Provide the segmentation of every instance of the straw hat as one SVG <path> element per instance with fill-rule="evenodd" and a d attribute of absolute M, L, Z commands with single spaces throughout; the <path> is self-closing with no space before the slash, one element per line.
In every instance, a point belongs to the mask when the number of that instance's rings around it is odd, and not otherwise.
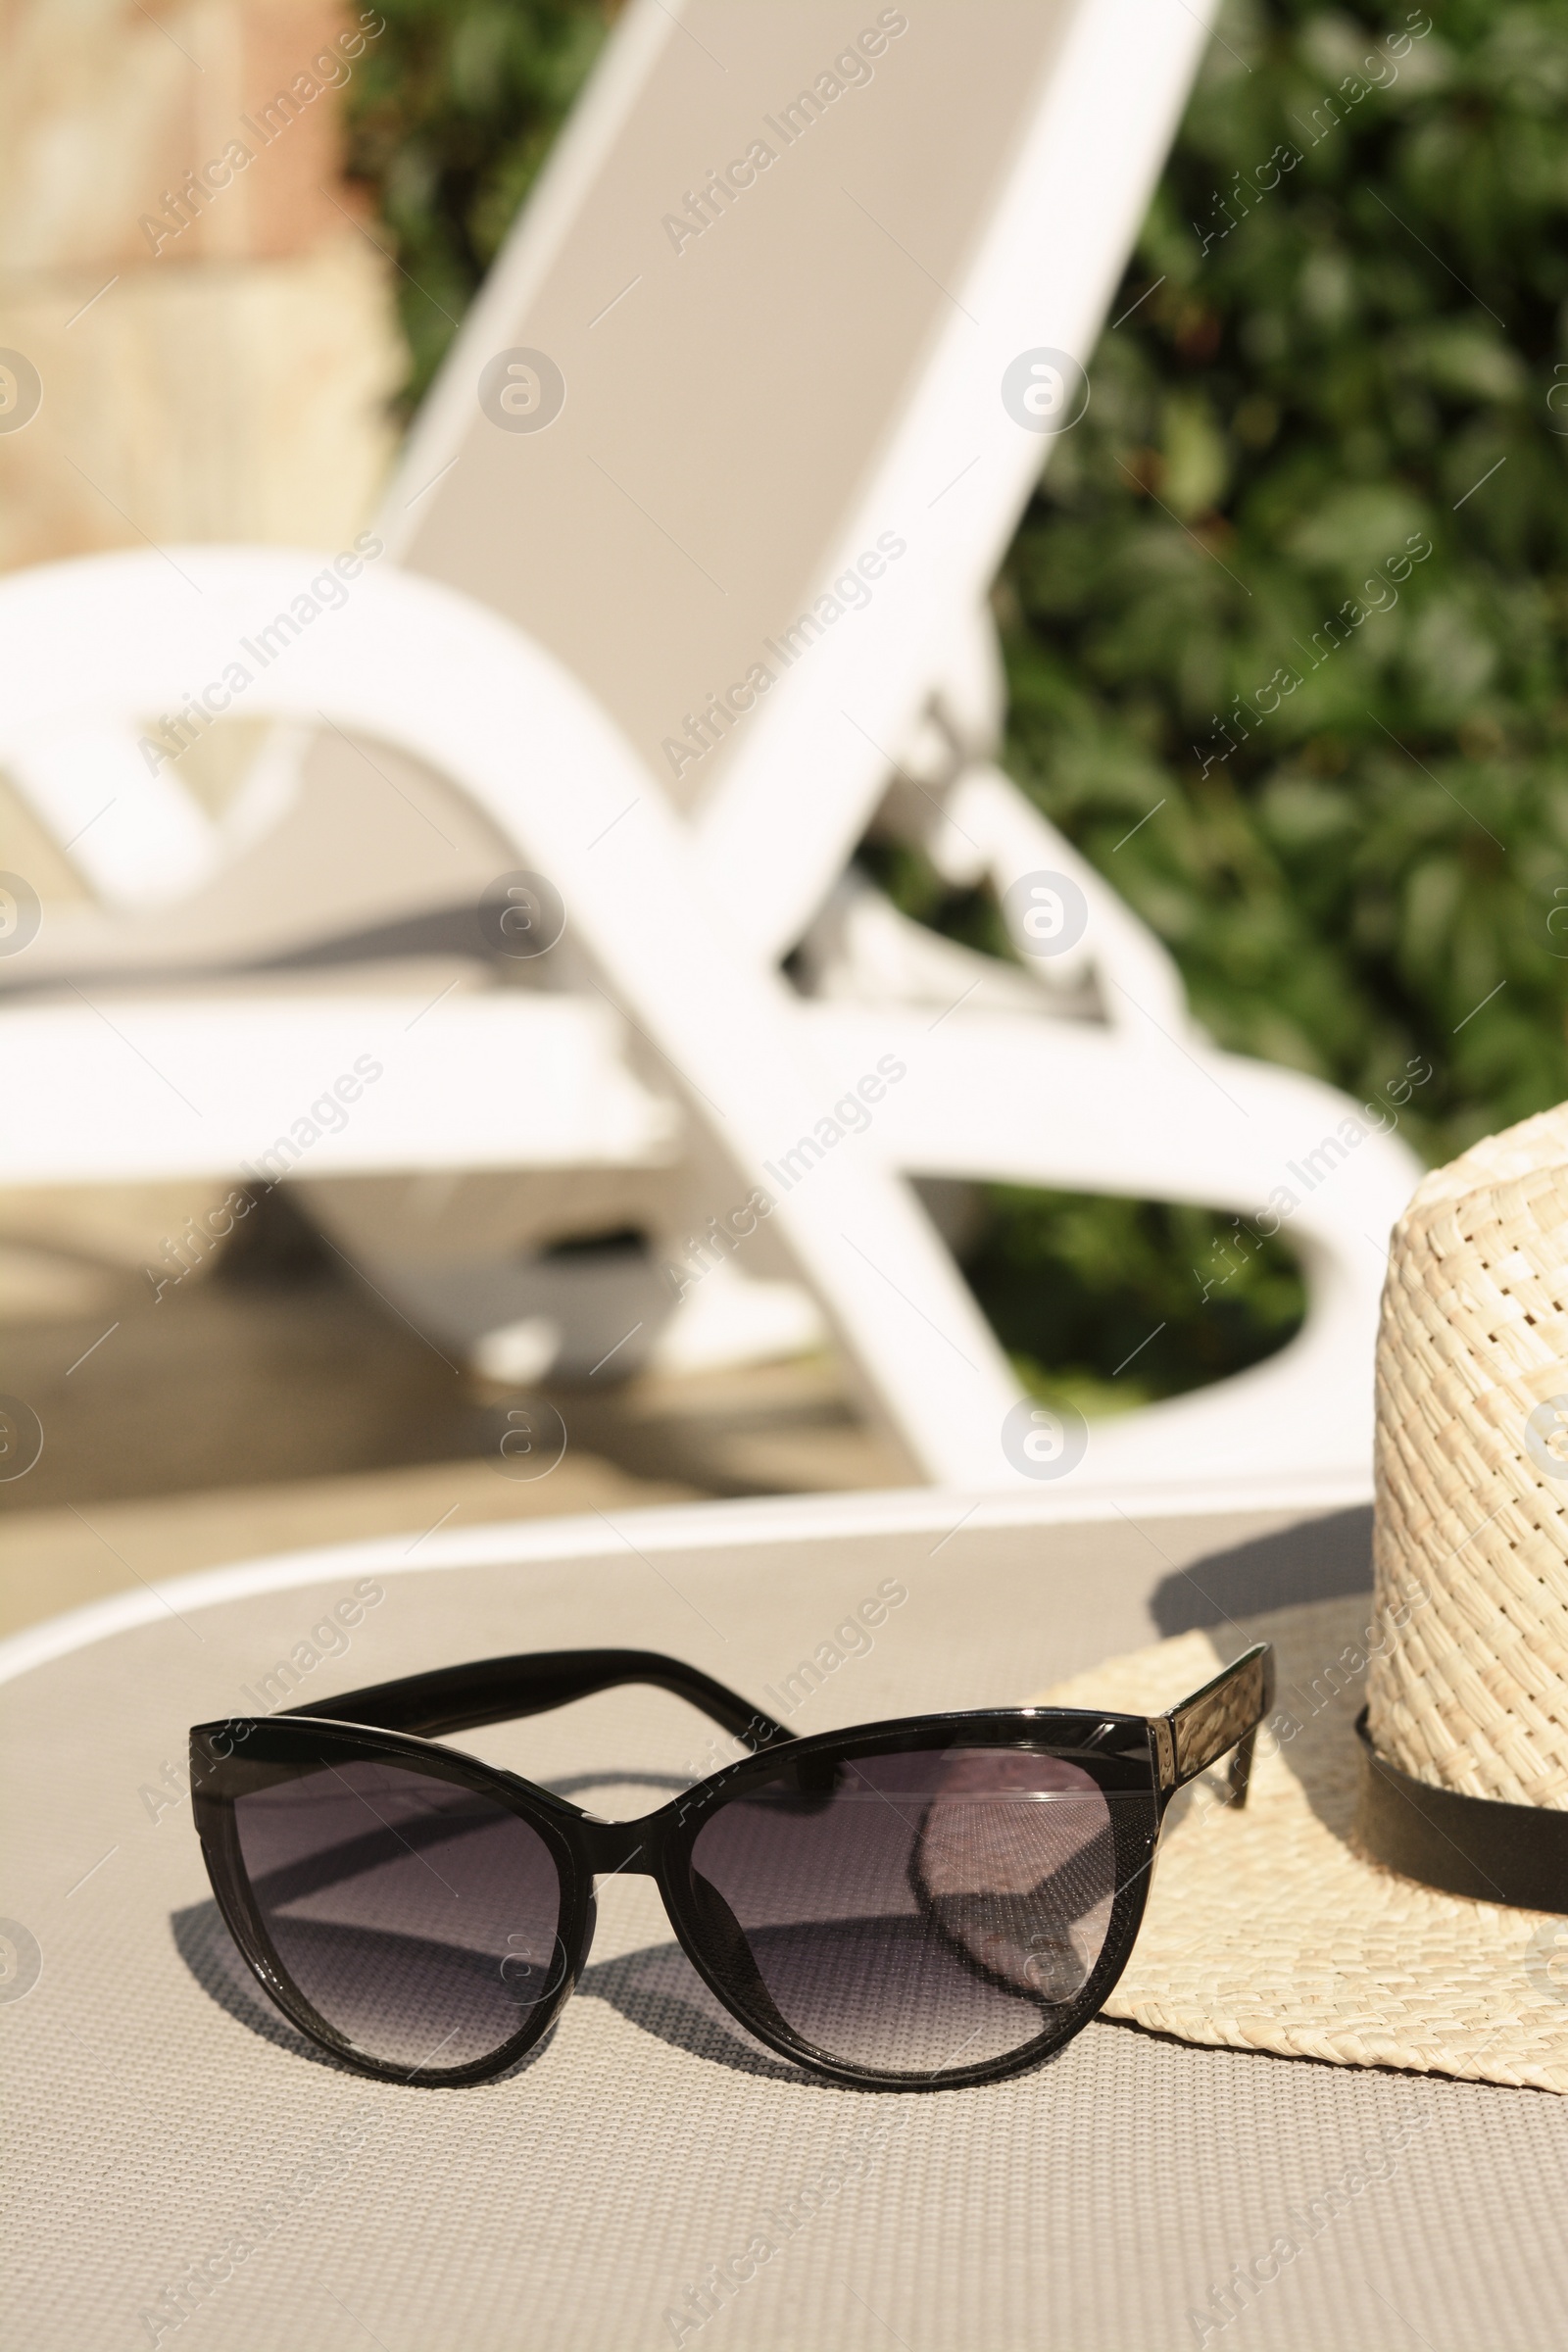
<path fill-rule="evenodd" d="M 1120 1658 L 1039 1695 L 1054 1703 L 1157 1712 L 1255 1640 L 1276 1643 L 1279 1692 L 1243 1812 L 1227 1808 L 1218 1776 L 1184 1792 L 1172 1809 L 1137 1947 L 1105 2013 L 1189 2040 L 1568 2091 L 1568 1103 L 1483 1142 L 1423 1181 L 1393 1236 L 1378 1347 L 1374 1592 L 1188 1634 Z"/>

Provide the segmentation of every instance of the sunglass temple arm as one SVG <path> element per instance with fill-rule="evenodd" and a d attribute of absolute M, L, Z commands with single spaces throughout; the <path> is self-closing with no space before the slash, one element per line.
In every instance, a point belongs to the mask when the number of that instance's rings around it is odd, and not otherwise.
<path fill-rule="evenodd" d="M 1151 1723 L 1161 1787 L 1167 1794 L 1194 1779 L 1230 1751 L 1229 1786 L 1231 1803 L 1241 1807 L 1247 1800 L 1257 1728 L 1269 1711 L 1274 1696 L 1274 1666 L 1272 1644 L 1258 1643 L 1241 1655 L 1201 1689 Z"/>
<path fill-rule="evenodd" d="M 744 1698 L 691 1666 L 659 1653 L 607 1649 L 528 1653 L 460 1665 L 373 1686 L 286 1710 L 288 1714 L 360 1724 L 432 1738 L 545 1711 L 627 1683 L 649 1685 L 670 1690 L 710 1716 L 753 1752 L 793 1741 L 794 1736 Z"/>

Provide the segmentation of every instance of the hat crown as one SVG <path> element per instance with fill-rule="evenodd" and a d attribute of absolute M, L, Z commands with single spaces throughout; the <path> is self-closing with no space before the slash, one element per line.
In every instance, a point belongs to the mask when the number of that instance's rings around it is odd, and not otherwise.
<path fill-rule="evenodd" d="M 1378 1347 L 1374 1571 L 1378 1640 L 1368 1670 L 1369 1730 L 1377 1748 L 1412 1778 L 1494 1801 L 1568 1809 L 1568 1103 L 1485 1141 L 1422 1182 L 1393 1235 Z"/>

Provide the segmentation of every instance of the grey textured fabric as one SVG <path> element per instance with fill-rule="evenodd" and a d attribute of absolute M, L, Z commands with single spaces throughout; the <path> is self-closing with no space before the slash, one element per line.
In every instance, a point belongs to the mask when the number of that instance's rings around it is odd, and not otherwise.
<path fill-rule="evenodd" d="M 595 1957 L 553 2040 L 502 2082 L 463 2092 L 378 2086 L 309 2053 L 250 1987 L 214 1918 L 185 1801 L 171 1796 L 188 1721 L 231 1712 L 359 1581 L 350 1562 L 336 1581 L 172 1613 L 34 1669 L 3 1692 L 8 1804 L 1 1908 L 36 1940 L 42 1973 L 0 1984 L 11 2215 L 4 2341 L 31 2352 L 200 2343 L 233 2352 L 490 2352 L 490 2348 L 797 2347 L 1137 2352 L 1204 2341 L 1272 2348 L 1528 2352 L 1568 2342 L 1557 2272 L 1568 2160 L 1568 2105 L 1547 2095 L 1184 2045 L 1103 2023 L 1030 2076 L 993 2089 L 913 2097 L 850 2092 L 808 2080 L 734 2031 L 674 1948 L 648 1884 L 625 1875 L 602 1888 Z M 643 1557 L 608 1536 L 604 1559 L 388 1576 L 342 1654 L 306 1670 L 310 1695 L 487 1651 L 608 1641 L 674 1649 L 764 1702 L 885 1578 L 905 1589 L 867 1653 L 847 1658 L 795 1710 L 799 1729 L 916 1708 L 1008 1701 L 1158 1634 L 1366 1582 L 1367 1513 L 1305 1524 L 1214 1518 L 735 1547 Z M 469 1744 L 612 1812 L 642 1812 L 705 1762 L 710 1729 L 669 1697 L 629 1691 L 478 1736 Z"/>

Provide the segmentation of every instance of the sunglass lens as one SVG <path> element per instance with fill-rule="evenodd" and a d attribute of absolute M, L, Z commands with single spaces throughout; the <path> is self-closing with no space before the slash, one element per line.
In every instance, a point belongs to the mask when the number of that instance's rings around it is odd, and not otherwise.
<path fill-rule="evenodd" d="M 544 1838 L 517 1814 L 452 1780 L 347 1753 L 267 1770 L 258 1788 L 234 1800 L 238 1840 L 254 1900 L 283 1967 L 318 2016 L 358 2051 L 385 2065 L 439 2072 L 486 2057 L 516 2034 L 539 2005 L 559 1992 L 565 1964 L 561 1938 L 562 1889 L 556 1862 Z"/>
<path fill-rule="evenodd" d="M 862 1756 L 821 1768 L 790 1766 L 722 1806 L 703 1827 L 692 1846 L 693 1897 L 712 1958 L 741 2013 L 783 2024 L 822 2055 L 870 2073 L 940 2075 L 1004 2058 L 1045 2035 L 1082 1991 L 1098 1962 L 1111 1920 L 1116 1865 L 1108 1800 L 1092 1777 L 1072 1764 L 1026 1750 L 972 1747 Z"/>

